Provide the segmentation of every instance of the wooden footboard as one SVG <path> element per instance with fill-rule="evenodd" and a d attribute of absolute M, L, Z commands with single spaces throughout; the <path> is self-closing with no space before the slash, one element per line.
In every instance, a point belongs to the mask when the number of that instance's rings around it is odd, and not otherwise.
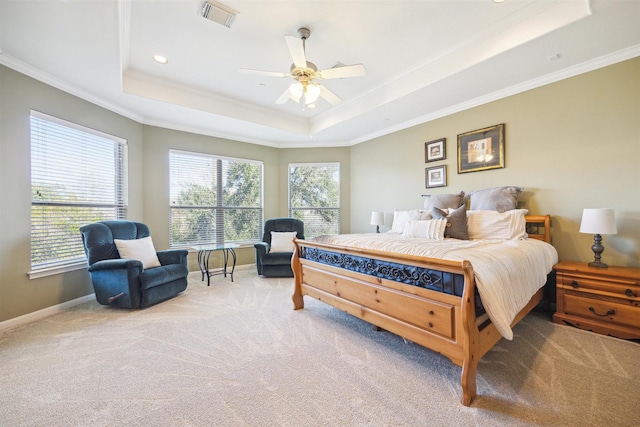
<path fill-rule="evenodd" d="M 461 366 L 462 404 L 468 407 L 476 396 L 476 373 L 479 359 L 491 349 L 502 337 L 493 324 L 488 320 L 478 325 L 476 321 L 475 298 L 476 293 L 473 266 L 467 261 L 458 262 L 316 243 L 311 241 L 295 240 L 296 249 L 292 259 L 295 286 L 292 298 L 296 310 L 304 308 L 304 295 L 315 298 L 377 326 L 446 356 L 455 364 Z M 324 251 L 338 257 L 357 257 L 417 268 L 427 274 L 450 274 L 465 282 L 461 297 L 447 294 L 385 278 L 378 277 L 305 258 L 305 251 Z M 513 321 L 514 325 L 542 300 L 543 293 L 541 289 Z M 544 222 L 543 227 L 550 224 L 548 216 L 530 218 Z M 395 276 L 391 271 L 389 278 Z"/>

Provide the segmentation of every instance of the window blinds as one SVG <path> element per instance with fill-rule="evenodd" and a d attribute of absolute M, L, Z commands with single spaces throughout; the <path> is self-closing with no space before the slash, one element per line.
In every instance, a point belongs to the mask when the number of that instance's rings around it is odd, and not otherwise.
<path fill-rule="evenodd" d="M 304 222 L 305 232 L 305 238 L 309 239 L 324 234 L 338 234 L 340 229 L 340 163 L 309 163 L 307 164 L 289 164 L 289 215 Z"/>
<path fill-rule="evenodd" d="M 125 140 L 87 128 L 39 112 L 31 111 L 31 186 L 32 190 L 31 229 L 31 265 L 34 270 L 85 260 L 79 228 L 83 225 L 100 220 L 125 218 L 127 206 L 127 148 Z"/>
<path fill-rule="evenodd" d="M 254 241 L 261 239 L 262 219 L 262 181 L 263 167 L 262 162 L 228 158 L 199 153 L 170 150 L 170 247 L 176 247 L 212 243 Z"/>

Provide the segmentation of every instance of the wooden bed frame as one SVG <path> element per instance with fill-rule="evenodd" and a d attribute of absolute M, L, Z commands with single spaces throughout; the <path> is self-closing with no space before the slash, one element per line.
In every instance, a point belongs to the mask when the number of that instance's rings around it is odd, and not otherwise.
<path fill-rule="evenodd" d="M 476 317 L 475 304 L 476 292 L 473 267 L 469 261 L 458 262 L 316 243 L 294 239 L 296 249 L 292 258 L 295 287 L 292 298 L 295 310 L 302 309 L 304 305 L 303 296 L 310 296 L 384 329 L 446 356 L 456 365 L 461 366 L 462 404 L 468 407 L 476 396 L 476 376 L 479 359 L 491 349 L 502 337 L 490 320 L 478 321 Z M 464 288 L 460 297 L 369 275 L 309 260 L 300 256 L 308 247 L 329 251 L 333 253 L 350 255 L 461 275 L 464 279 Z M 528 237 L 550 242 L 550 216 L 526 216 Z M 542 301 L 544 288 L 541 288 L 515 318 L 512 327 Z"/>

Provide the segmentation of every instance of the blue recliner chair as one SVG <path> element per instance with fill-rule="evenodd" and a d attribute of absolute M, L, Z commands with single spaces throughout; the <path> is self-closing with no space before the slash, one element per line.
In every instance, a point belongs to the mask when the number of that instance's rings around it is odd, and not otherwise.
<path fill-rule="evenodd" d="M 85 251 L 89 265 L 88 270 L 90 274 L 97 300 L 100 304 L 126 308 L 143 308 L 173 297 L 186 289 L 188 272 L 187 261 L 188 250 L 169 250 L 155 252 L 162 266 L 144 269 L 141 261 L 136 259 L 125 259 L 121 258 L 113 239 L 130 240 L 150 236 L 149 227 L 139 222 L 121 220 L 94 222 L 80 228 Z"/>
<path fill-rule="evenodd" d="M 256 264 L 258 274 L 268 277 L 293 277 L 293 272 L 291 267 L 292 251 L 282 252 L 276 252 L 271 250 L 271 232 L 297 232 L 296 238 L 300 239 L 304 239 L 304 225 L 303 221 L 292 218 L 275 218 L 266 221 L 264 227 L 263 241 L 255 244 L 256 254 Z"/>

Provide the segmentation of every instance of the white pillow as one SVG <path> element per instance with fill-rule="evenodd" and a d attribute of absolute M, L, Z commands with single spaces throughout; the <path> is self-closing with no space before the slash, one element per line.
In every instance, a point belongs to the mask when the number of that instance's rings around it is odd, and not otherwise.
<path fill-rule="evenodd" d="M 412 210 L 395 210 L 394 215 L 392 227 L 389 232 L 396 233 L 403 233 L 406 224 L 412 220 L 427 220 L 431 218 L 430 212 L 424 210 L 414 209 Z"/>
<path fill-rule="evenodd" d="M 514 209 L 503 213 L 492 210 L 483 210 L 467 211 L 467 223 L 469 239 L 504 239 L 508 240 L 523 239 L 527 237 L 525 216 L 528 211 L 527 209 Z"/>
<path fill-rule="evenodd" d="M 447 223 L 447 219 L 433 219 L 431 220 L 419 220 L 417 221 L 413 220 L 406 224 L 401 237 L 408 238 L 422 238 L 434 240 L 444 240 L 444 234 Z"/>
<path fill-rule="evenodd" d="M 289 232 L 277 232 L 271 231 L 271 243 L 270 252 L 294 252 L 294 245 L 293 240 L 297 235 L 297 231 Z"/>
<path fill-rule="evenodd" d="M 151 237 L 149 236 L 144 238 L 128 240 L 113 239 L 121 258 L 130 259 L 141 260 L 144 269 L 152 268 L 161 266 L 154 247 Z"/>

